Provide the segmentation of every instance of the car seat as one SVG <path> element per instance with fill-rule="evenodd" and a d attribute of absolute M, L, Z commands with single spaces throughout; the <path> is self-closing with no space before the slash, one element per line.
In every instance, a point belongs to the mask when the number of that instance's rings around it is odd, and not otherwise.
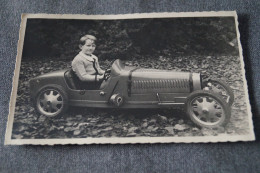
<path fill-rule="evenodd" d="M 69 70 L 65 72 L 65 79 L 69 87 L 70 88 L 76 90 L 96 90 L 100 88 L 101 82 L 97 83 L 93 82 L 85 82 L 81 81 L 72 69 L 69 69 Z"/>
<path fill-rule="evenodd" d="M 75 89 L 80 89 L 79 85 L 78 87 L 77 85 L 82 81 L 78 81 L 78 79 L 75 75 L 75 74 L 71 68 L 69 71 L 68 69 L 65 73 L 65 79 L 69 87 L 69 88 L 73 89 L 77 90 Z"/>

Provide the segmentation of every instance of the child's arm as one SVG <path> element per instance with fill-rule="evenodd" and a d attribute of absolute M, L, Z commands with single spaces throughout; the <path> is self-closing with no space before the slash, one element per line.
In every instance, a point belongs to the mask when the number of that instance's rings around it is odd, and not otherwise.
<path fill-rule="evenodd" d="M 100 75 L 104 74 L 105 72 L 105 71 L 101 69 L 98 61 L 98 58 L 96 56 L 97 64 L 97 69 Z"/>
<path fill-rule="evenodd" d="M 89 81 L 87 82 L 95 81 L 97 80 L 97 76 L 95 75 L 87 74 L 87 73 L 84 66 L 83 62 L 78 61 L 73 64 L 73 68 L 76 74 L 82 82 L 83 81 L 87 81 L 85 82 Z"/>

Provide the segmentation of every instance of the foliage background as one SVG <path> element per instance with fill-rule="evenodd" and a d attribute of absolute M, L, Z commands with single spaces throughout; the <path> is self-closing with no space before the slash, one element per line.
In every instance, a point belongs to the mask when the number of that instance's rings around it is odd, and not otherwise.
<path fill-rule="evenodd" d="M 71 60 L 79 51 L 79 39 L 86 34 L 92 34 L 98 38 L 96 52 L 95 52 L 101 60 L 106 59 L 117 58 L 124 59 L 136 57 L 142 57 L 148 55 L 153 56 L 154 54 L 169 55 L 173 58 L 177 56 L 185 56 L 196 55 L 200 56 L 219 55 L 238 55 L 238 51 L 234 18 L 230 17 L 208 17 L 206 18 L 194 18 L 148 19 L 114 20 L 72 20 L 38 19 L 28 19 L 24 45 L 23 60 L 28 59 L 46 58 Z"/>

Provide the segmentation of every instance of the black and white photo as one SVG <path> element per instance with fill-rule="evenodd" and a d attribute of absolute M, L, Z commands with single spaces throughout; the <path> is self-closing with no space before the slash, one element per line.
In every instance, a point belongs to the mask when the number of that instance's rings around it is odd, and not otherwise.
<path fill-rule="evenodd" d="M 18 145 L 27 144 L 39 144 L 52 145 L 56 144 L 135 143 L 204 142 L 250 141 L 255 139 L 253 130 L 251 109 L 249 100 L 236 13 L 232 12 L 194 12 L 192 13 L 162 13 L 97 16 L 77 15 L 24 14 L 22 18 L 16 66 L 5 143 Z"/>

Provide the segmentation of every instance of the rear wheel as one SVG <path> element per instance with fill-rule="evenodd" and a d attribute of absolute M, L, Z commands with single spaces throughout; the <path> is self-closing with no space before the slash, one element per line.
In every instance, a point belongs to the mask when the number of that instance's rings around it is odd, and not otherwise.
<path fill-rule="evenodd" d="M 39 113 L 44 115 L 48 117 L 55 117 L 59 116 L 65 112 L 67 110 L 68 106 L 68 98 L 66 93 L 64 90 L 61 86 L 47 86 L 40 90 L 40 91 L 36 97 L 36 108 Z"/>
<path fill-rule="evenodd" d="M 189 97 L 187 98 L 186 105 L 185 105 L 187 113 L 191 120 L 197 125 L 203 127 L 215 127 L 224 126 L 229 122 L 231 114 L 231 110 L 229 105 L 218 95 L 212 92 L 208 91 L 196 91 L 192 93 L 191 93 Z"/>
<path fill-rule="evenodd" d="M 232 89 L 223 81 L 215 79 L 210 79 L 208 80 L 203 82 L 202 86 L 203 88 L 203 90 L 210 91 L 211 91 L 218 94 L 231 106 L 233 104 L 234 100 L 234 95 Z"/>

